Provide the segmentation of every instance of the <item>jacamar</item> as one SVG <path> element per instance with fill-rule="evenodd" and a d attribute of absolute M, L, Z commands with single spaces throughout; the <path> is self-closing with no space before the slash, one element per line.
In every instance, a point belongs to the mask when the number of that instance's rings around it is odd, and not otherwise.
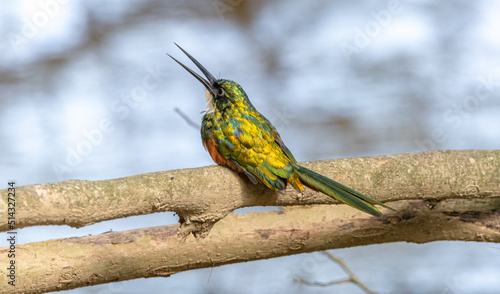
<path fill-rule="evenodd" d="M 242 87 L 232 80 L 216 79 L 211 73 L 186 51 L 176 44 L 190 59 L 206 77 L 205 79 L 170 55 L 169 56 L 186 70 L 205 86 L 208 105 L 202 120 L 201 135 L 204 146 L 216 163 L 246 175 L 251 182 L 255 184 L 259 182 L 271 189 L 284 193 L 288 183 L 301 193 L 304 185 L 360 210 L 375 216 L 380 216 L 381 212 L 373 205 L 391 208 L 383 204 L 324 176 L 299 165 L 290 151 L 283 142 L 278 132 L 271 122 L 255 109 Z"/>

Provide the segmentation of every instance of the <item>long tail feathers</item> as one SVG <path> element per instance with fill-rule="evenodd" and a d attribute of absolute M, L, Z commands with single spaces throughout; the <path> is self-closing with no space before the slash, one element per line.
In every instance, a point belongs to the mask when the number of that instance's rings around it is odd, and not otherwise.
<path fill-rule="evenodd" d="M 335 199 L 374 216 L 381 216 L 382 213 L 373 205 L 378 205 L 392 210 L 393 209 L 373 199 L 366 196 L 343 185 L 328 178 L 301 166 L 297 165 L 297 175 L 302 183 L 310 188 L 321 192 Z"/>

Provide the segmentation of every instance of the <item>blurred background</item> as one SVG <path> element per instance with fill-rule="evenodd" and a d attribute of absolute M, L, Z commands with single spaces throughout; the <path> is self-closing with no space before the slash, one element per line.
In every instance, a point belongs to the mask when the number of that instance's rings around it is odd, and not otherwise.
<path fill-rule="evenodd" d="M 237 0 L 185 1 L 86 1 L 28 0 L 0 3 L 0 83 L 1 189 L 7 188 L 7 180 L 15 180 L 18 186 L 69 180 L 104 180 L 157 171 L 205 166 L 214 163 L 201 145 L 200 132 L 181 117 L 180 112 L 198 125 L 206 105 L 203 86 L 167 56 L 167 52 L 193 68 L 192 64 L 172 42 L 178 43 L 215 75 L 241 83 L 258 110 L 270 119 L 299 161 L 392 154 L 440 149 L 498 149 L 500 134 L 500 2 L 491 0 L 473 1 L 259 1 Z M 461 242 L 435 242 L 427 244 L 395 243 L 330 251 L 343 259 L 365 284 L 378 293 L 497 293 L 500 288 L 500 246 L 496 244 Z M 347 275 L 319 252 L 185 272 L 166 278 L 142 279 L 65 291 L 71 293 L 329 293 L 364 293 L 354 285 L 345 284 L 323 288 L 294 284 L 293 277 L 323 282 L 341 279 Z M 160 213 L 97 224 L 79 229 L 53 226 L 21 229 L 18 234 L 21 243 L 175 223 L 178 219 L 171 213 Z M 280 208 L 241 209 L 237 213 Z M 7 246 L 3 237 L 0 246 Z"/>

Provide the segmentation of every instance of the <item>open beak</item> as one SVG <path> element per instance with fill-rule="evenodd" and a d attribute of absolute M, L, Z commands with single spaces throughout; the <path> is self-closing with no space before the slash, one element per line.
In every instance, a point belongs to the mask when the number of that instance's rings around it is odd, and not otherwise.
<path fill-rule="evenodd" d="M 214 76 L 204 67 L 193 57 L 187 52 L 185 50 L 175 43 L 174 43 L 182 52 L 188 56 L 191 60 L 201 71 L 205 76 L 207 80 L 202 77 L 198 74 L 176 59 L 169 54 L 167 53 L 168 57 L 169 56 L 180 65 L 185 69 L 199 81 L 200 81 L 213 96 L 214 97 L 216 97 L 216 90 L 213 85 L 215 84 L 216 80 Z"/>

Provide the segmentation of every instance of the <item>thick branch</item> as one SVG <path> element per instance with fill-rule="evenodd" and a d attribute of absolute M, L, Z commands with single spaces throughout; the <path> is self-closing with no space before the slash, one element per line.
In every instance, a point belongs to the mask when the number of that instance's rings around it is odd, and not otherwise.
<path fill-rule="evenodd" d="M 91 236 L 48 241 L 17 246 L 17 292 L 37 293 L 138 278 L 164 276 L 187 270 L 313 251 L 398 241 L 416 242 L 420 243 L 441 240 L 455 240 L 500 242 L 500 179 L 500 151 L 437 151 L 424 153 L 337 160 L 303 164 L 381 201 L 389 201 L 396 212 L 384 210 L 384 217 L 376 218 L 344 205 L 293 206 L 285 208 L 283 212 L 253 213 L 245 215 L 226 215 L 236 208 L 255 205 L 327 204 L 333 202 L 326 196 L 310 191 L 300 197 L 291 190 L 282 195 L 249 183 L 223 168 L 215 167 L 171 171 L 98 182 L 73 181 L 16 188 L 17 219 L 22 226 L 46 224 L 68 224 L 80 226 L 103 220 L 163 210 L 176 210 L 184 221 L 182 226 L 172 225 Z M 0 264 L 7 264 L 7 248 L 0 248 Z M 0 283 L 6 285 L 6 267 L 0 267 Z M 0 293 L 7 293 L 12 288 L 1 288 Z M 203 233 L 204 238 L 197 238 L 198 233 Z"/>
<path fill-rule="evenodd" d="M 17 227 L 40 225 L 65 225 L 80 227 L 101 221 L 162 211 L 176 211 L 184 223 L 183 227 L 184 233 L 206 233 L 211 225 L 236 209 L 241 207 L 274 205 L 281 206 L 312 204 L 330 204 L 336 202 L 324 195 L 307 189 L 302 196 L 289 187 L 285 196 L 258 185 L 254 185 L 245 179 L 224 168 L 215 166 L 178 170 L 153 173 L 105 181 L 68 181 L 59 183 L 34 185 L 17 188 Z M 426 199 L 436 201 L 445 199 L 499 197 L 500 151 L 465 150 L 467 151 L 432 151 L 423 153 L 344 159 L 304 163 L 305 166 L 336 180 L 382 202 L 413 199 Z M 6 210 L 0 210 L 0 219 L 7 219 Z M 3 221 L 0 225 L 0 230 L 7 231 L 7 225 Z M 7 194 L 5 189 L 1 194 L 5 205 Z"/>
<path fill-rule="evenodd" d="M 16 287 L 1 286 L 0 294 L 15 290 L 19 293 L 38 293 L 139 278 L 165 276 L 187 270 L 322 250 L 372 244 L 401 241 L 424 243 L 439 240 L 454 240 L 500 242 L 500 215 L 494 212 L 500 205 L 500 198 L 480 199 L 453 199 L 430 203 L 423 200 L 403 201 L 390 203 L 401 213 L 389 212 L 382 217 L 376 218 L 343 205 L 326 205 L 286 207 L 283 212 L 249 213 L 245 215 L 230 215 L 215 224 L 206 238 L 195 238 L 192 234 L 185 238 L 179 236 L 179 224 L 120 232 L 112 232 L 94 236 L 54 240 L 17 246 L 19 257 L 16 262 L 18 270 Z M 7 265 L 7 248 L 1 248 L 0 253 L 0 264 Z M 0 284 L 6 285 L 6 265 L 0 268 Z"/>

